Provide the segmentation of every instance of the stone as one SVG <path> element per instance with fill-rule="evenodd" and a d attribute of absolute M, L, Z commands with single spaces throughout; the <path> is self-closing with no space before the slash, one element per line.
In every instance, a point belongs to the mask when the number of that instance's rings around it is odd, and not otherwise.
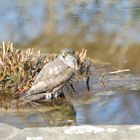
<path fill-rule="evenodd" d="M 18 133 L 20 129 L 17 128 L 6 124 L 4 123 L 0 123 L 0 140 L 6 140 Z"/>
<path fill-rule="evenodd" d="M 96 126 L 86 125 L 82 125 L 84 126 L 79 126 L 61 127 L 50 127 L 32 128 L 26 128 L 17 133 L 18 134 L 7 140 L 79 140 L 77 139 L 84 140 L 129 140 L 139 140 L 140 138 L 140 126 L 136 125 L 118 126 L 104 125 Z"/>

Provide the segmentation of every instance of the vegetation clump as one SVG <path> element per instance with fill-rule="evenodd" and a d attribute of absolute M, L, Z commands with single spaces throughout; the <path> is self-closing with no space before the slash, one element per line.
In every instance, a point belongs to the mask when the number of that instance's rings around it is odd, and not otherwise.
<path fill-rule="evenodd" d="M 28 48 L 30 49 L 23 50 L 17 49 L 13 47 L 13 43 L 7 42 L 9 43 L 4 43 L 3 41 L 3 43 L 0 47 L 0 99 L 15 98 L 16 98 L 21 94 L 25 92 L 31 87 L 32 83 L 34 80 L 36 75 L 41 69 L 48 59 L 44 56 L 41 55 L 40 51 L 36 52 L 33 51 L 35 50 Z"/>

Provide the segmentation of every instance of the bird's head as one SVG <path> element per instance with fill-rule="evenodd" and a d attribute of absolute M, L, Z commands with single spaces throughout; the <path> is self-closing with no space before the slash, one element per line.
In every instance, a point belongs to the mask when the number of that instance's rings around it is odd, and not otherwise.
<path fill-rule="evenodd" d="M 75 52 L 74 49 L 70 48 L 66 48 L 62 50 L 60 56 L 60 57 L 63 61 L 65 63 L 69 66 L 73 68 L 77 69 L 77 57 Z"/>

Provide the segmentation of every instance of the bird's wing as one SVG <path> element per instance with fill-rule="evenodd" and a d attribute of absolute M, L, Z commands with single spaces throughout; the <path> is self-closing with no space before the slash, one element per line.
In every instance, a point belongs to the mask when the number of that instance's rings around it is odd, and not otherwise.
<path fill-rule="evenodd" d="M 63 71 L 68 68 L 68 65 L 64 64 L 62 60 L 58 58 L 56 60 L 52 61 L 45 65 L 37 76 L 33 84 L 34 85 L 35 85 L 41 81 L 44 81 L 50 79 L 54 76 L 57 76 L 58 75 Z"/>
<path fill-rule="evenodd" d="M 73 74 L 73 70 L 68 66 L 66 64 L 62 64 L 60 63 L 64 63 L 59 60 L 55 61 L 53 61 L 50 63 L 44 66 L 43 68 L 37 77 L 33 85 L 29 90 L 26 95 L 30 95 L 37 94 L 44 92 L 53 92 L 54 88 L 58 88 L 57 90 L 61 88 L 62 86 L 60 85 L 65 85 L 66 82 L 71 78 Z"/>

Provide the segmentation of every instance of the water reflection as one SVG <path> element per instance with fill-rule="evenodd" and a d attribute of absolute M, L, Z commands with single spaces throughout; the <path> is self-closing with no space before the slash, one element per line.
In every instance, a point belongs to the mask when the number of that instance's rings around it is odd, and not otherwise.
<path fill-rule="evenodd" d="M 140 115 L 139 111 L 140 99 L 140 91 L 128 91 L 120 92 L 118 93 L 114 91 L 115 94 L 111 95 L 104 95 L 93 97 L 88 97 L 90 98 L 94 98 L 93 100 L 88 103 L 79 103 L 81 104 L 76 106 L 77 116 L 77 123 L 80 124 L 103 124 L 128 124 L 140 124 Z"/>
<path fill-rule="evenodd" d="M 1 110 L 0 113 L 0 122 L 1 122 L 14 126 L 18 128 L 36 127 L 44 127 L 51 126 L 49 127 L 56 126 L 67 126 L 74 125 L 76 124 L 75 113 L 73 106 L 66 104 L 68 105 L 60 106 L 62 105 L 58 106 L 53 105 L 51 106 L 45 106 L 45 105 L 40 107 L 32 108 L 25 108 L 27 107 L 17 109 Z"/>

